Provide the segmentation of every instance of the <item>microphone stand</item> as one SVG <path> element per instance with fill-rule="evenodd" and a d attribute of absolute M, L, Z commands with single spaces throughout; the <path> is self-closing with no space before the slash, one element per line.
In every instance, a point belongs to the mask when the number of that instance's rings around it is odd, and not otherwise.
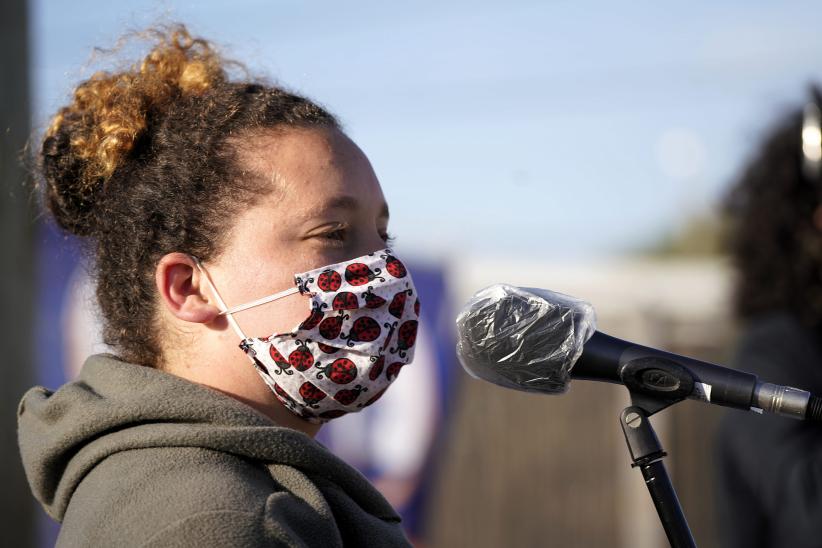
<path fill-rule="evenodd" d="M 673 368 L 663 360 L 654 359 L 651 364 L 646 358 L 629 362 L 622 369 L 633 403 L 620 413 L 620 422 L 632 460 L 632 466 L 640 469 L 666 535 L 672 548 L 697 548 L 675 490 L 662 460 L 667 454 L 663 449 L 649 419 L 651 415 L 683 399 L 693 388 L 694 379 L 691 374 L 679 366 Z M 636 379 L 642 379 L 640 384 Z"/>
<path fill-rule="evenodd" d="M 621 412 L 620 421 L 633 462 L 632 466 L 640 469 L 670 544 L 672 548 L 695 548 L 696 545 L 675 491 L 662 460 L 666 455 L 644 410 L 635 406 L 629 406 Z"/>

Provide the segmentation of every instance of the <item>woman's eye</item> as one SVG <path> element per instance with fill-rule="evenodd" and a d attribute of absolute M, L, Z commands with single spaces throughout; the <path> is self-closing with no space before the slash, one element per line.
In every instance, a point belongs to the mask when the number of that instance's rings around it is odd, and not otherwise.
<path fill-rule="evenodd" d="M 327 239 L 341 242 L 345 241 L 346 237 L 346 231 L 343 229 L 339 229 L 324 234 L 323 237 Z"/>
<path fill-rule="evenodd" d="M 348 229 L 344 228 L 338 229 L 320 234 L 319 237 L 335 245 L 339 245 L 348 242 L 349 238 Z M 395 242 L 395 238 L 392 234 L 384 233 L 379 235 L 388 247 Z"/>

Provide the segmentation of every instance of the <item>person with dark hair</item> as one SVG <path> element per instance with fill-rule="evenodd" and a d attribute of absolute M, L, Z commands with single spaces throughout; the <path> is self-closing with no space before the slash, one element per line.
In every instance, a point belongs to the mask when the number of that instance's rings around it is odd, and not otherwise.
<path fill-rule="evenodd" d="M 97 73 L 76 87 L 71 103 L 56 113 L 41 143 L 40 178 L 47 207 L 59 227 L 83 239 L 91 254 L 105 341 L 114 353 L 88 357 L 78 378 L 53 392 L 39 386 L 28 391 L 19 407 L 19 446 L 31 490 L 48 514 L 61 523 L 59 546 L 408 546 L 398 515 L 365 478 L 312 439 L 322 423 L 373 404 L 413 358 L 420 304 L 409 271 L 388 247 L 388 208 L 371 164 L 330 113 L 310 100 L 267 82 L 231 79 L 228 64 L 208 41 L 193 38 L 183 25 L 149 31 L 155 43 L 145 59 L 127 70 Z"/>
<path fill-rule="evenodd" d="M 822 393 L 822 170 L 822 134 L 820 130 L 820 94 L 815 87 L 806 106 L 785 116 L 768 135 L 727 196 L 725 204 L 731 222 L 728 242 L 736 273 L 734 304 L 743 328 L 733 359 L 734 367 L 757 374 L 762 380 Z M 718 485 L 720 520 L 726 547 L 817 547 L 822 545 L 822 432 L 818 425 L 769 415 L 759 416 L 728 411 L 718 433 Z"/>

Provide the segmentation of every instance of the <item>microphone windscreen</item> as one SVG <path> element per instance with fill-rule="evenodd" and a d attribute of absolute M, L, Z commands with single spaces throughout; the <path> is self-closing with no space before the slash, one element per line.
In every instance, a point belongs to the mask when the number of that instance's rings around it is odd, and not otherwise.
<path fill-rule="evenodd" d="M 570 370 L 583 351 L 584 344 L 596 331 L 596 315 L 590 303 L 544 289 L 521 288 L 503 284 L 496 284 L 479 291 L 470 299 L 457 319 L 458 338 L 457 353 L 462 366 L 470 375 L 504 387 L 531 392 L 558 394 L 566 392 L 570 380 Z"/>

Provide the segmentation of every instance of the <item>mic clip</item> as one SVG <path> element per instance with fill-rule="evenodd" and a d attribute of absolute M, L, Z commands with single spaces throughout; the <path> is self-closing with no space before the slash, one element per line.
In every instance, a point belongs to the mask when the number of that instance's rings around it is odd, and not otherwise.
<path fill-rule="evenodd" d="M 675 361 L 659 357 L 638 357 L 630 360 L 620 367 L 619 374 L 622 382 L 628 389 L 631 396 L 632 405 L 641 409 L 650 416 L 690 396 L 694 392 L 695 380 L 690 370 Z"/>

